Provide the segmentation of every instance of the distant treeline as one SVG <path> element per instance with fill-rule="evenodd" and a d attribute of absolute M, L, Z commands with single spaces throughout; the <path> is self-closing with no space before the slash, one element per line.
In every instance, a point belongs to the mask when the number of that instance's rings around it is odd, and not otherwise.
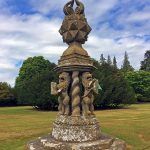
<path fill-rule="evenodd" d="M 101 54 L 99 62 L 93 59 L 94 64 L 97 68 L 93 73 L 94 77 L 98 79 L 102 89 L 99 94 L 95 98 L 94 104 L 96 109 L 111 108 L 116 108 L 138 102 L 150 102 L 150 50 L 146 51 L 144 59 L 141 63 L 140 71 L 134 71 L 134 69 L 130 64 L 127 52 L 125 52 L 123 63 L 120 70 L 117 66 L 117 61 L 115 56 L 112 61 L 109 55 L 107 59 Z M 15 87 L 11 88 L 7 83 L 0 82 L 0 106 L 6 106 L 27 105 L 31 105 L 38 109 L 49 110 L 57 110 L 58 104 L 57 97 L 50 95 L 50 83 L 55 81 L 58 82 L 58 77 L 57 73 L 52 70 L 57 65 L 49 61 L 40 56 L 36 57 L 31 57 L 24 61 L 20 69 L 18 77 L 16 78 Z"/>

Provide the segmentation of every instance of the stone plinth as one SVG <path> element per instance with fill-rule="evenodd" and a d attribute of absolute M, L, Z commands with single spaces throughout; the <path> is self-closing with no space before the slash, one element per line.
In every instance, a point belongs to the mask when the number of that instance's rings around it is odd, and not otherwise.
<path fill-rule="evenodd" d="M 100 130 L 99 123 L 96 118 L 95 116 L 84 117 L 82 116 L 75 117 L 71 116 L 67 116 L 61 115 L 60 117 L 59 115 L 54 123 L 52 132 L 52 136 L 53 138 L 59 140 L 57 141 L 68 142 L 82 142 L 93 141 L 99 139 L 101 135 Z"/>
<path fill-rule="evenodd" d="M 126 150 L 126 146 L 125 142 L 119 139 L 115 138 L 102 134 L 101 133 L 101 138 L 99 140 L 87 142 L 75 142 L 77 143 L 69 142 L 61 142 L 56 140 L 50 135 L 40 138 L 38 140 L 28 143 L 27 148 L 27 150 Z"/>
<path fill-rule="evenodd" d="M 85 117 L 81 116 L 75 117 L 70 116 L 58 115 L 55 122 L 53 124 L 53 128 L 52 133 L 47 136 L 43 137 L 41 137 L 37 140 L 30 142 L 27 146 L 27 150 L 125 150 L 126 146 L 125 142 L 119 139 L 111 137 L 112 136 L 105 135 L 101 133 L 99 123 L 94 115 L 92 116 Z"/>

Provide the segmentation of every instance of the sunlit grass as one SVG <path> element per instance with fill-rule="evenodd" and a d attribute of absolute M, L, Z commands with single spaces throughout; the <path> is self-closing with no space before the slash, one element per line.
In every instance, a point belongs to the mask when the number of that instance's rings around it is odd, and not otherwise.
<path fill-rule="evenodd" d="M 8 107 L 6 108 L 0 108 L 0 150 L 23 150 L 27 142 L 31 140 L 36 139 L 37 137 L 45 135 L 50 132 L 51 128 L 52 128 L 52 124 L 55 119 L 57 112 L 46 112 L 36 111 L 32 109 L 32 107 Z M 150 104 L 143 104 L 139 105 L 133 105 L 126 109 L 111 110 L 95 111 L 97 117 L 100 122 L 101 127 L 102 131 L 113 136 L 120 138 L 126 141 L 128 145 L 128 149 L 139 150 L 147 150 L 144 148 L 150 149 Z"/>

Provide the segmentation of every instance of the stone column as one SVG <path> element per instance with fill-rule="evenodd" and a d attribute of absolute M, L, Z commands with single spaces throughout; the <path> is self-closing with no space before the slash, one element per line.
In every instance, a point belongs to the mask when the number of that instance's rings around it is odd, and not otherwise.
<path fill-rule="evenodd" d="M 72 79 L 71 94 L 71 98 L 72 102 L 71 100 L 72 106 L 72 116 L 80 116 L 80 111 L 81 113 L 80 106 L 80 90 L 81 92 L 80 88 L 79 83 L 80 85 L 79 76 L 79 71 L 74 71 L 72 74 Z"/>

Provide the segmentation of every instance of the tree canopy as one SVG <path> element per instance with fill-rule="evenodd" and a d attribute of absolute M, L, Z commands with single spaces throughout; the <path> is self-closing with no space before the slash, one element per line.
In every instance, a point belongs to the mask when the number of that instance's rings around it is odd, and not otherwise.
<path fill-rule="evenodd" d="M 53 70 L 56 65 L 54 63 L 50 63 L 49 61 L 44 59 L 42 56 L 37 56 L 39 57 L 31 57 L 24 61 L 22 66 L 20 69 L 19 75 L 16 80 L 16 83 L 15 88 L 18 96 L 18 100 L 19 104 L 24 105 L 24 104 L 29 105 L 36 106 L 41 109 L 55 109 L 56 105 L 57 105 L 57 101 L 55 97 L 50 95 L 50 82 L 56 80 L 57 76 L 54 72 Z"/>
<path fill-rule="evenodd" d="M 16 105 L 16 100 L 14 95 L 13 90 L 10 85 L 9 85 L 5 82 L 0 82 L 0 106 L 9 106 Z"/>
<path fill-rule="evenodd" d="M 108 55 L 107 62 L 109 65 L 112 65 L 112 63 L 110 55 Z"/>
<path fill-rule="evenodd" d="M 117 61 L 115 56 L 114 55 L 113 61 L 113 65 L 114 69 L 118 69 L 117 65 Z"/>
<path fill-rule="evenodd" d="M 144 71 L 137 71 L 135 72 L 130 72 L 126 73 L 126 78 L 129 82 L 132 87 L 133 87 L 137 97 L 137 100 L 140 102 L 150 102 L 150 72 Z"/>
<path fill-rule="evenodd" d="M 141 71 L 133 71 L 134 69 L 130 64 L 127 52 L 125 52 L 124 60 L 121 69 L 118 70 L 116 57 L 114 57 L 112 62 L 110 54 L 106 60 L 102 53 L 99 61 L 94 60 L 94 65 L 98 68 L 94 72 L 94 76 L 99 80 L 102 90 L 99 95 L 96 96 L 94 104 L 99 110 L 99 108 L 116 107 L 122 105 L 134 103 L 136 101 L 136 97 L 139 102 L 150 102 L 150 51 L 148 50 L 145 54 L 144 60 L 141 63 Z M 50 83 L 58 80 L 57 74 L 53 70 L 56 66 L 55 64 L 50 62 L 46 60 L 41 56 L 30 57 L 24 61 L 20 69 L 18 77 L 16 78 L 15 89 L 11 88 L 8 84 L 4 82 L 0 82 L 0 106 L 16 105 L 16 94 L 17 96 L 17 101 L 19 105 L 30 105 L 35 106 L 40 109 L 47 109 L 52 110 L 57 109 L 58 104 L 57 97 L 50 95 Z"/>
<path fill-rule="evenodd" d="M 150 50 L 147 50 L 145 54 L 144 59 L 145 60 L 141 61 L 141 70 L 148 71 L 150 71 Z"/>
<path fill-rule="evenodd" d="M 123 63 L 121 70 L 124 72 L 133 71 L 134 69 L 130 64 L 128 54 L 129 53 L 125 52 Z"/>
<path fill-rule="evenodd" d="M 97 96 L 95 101 L 95 105 L 97 108 L 116 107 L 122 105 L 134 103 L 136 99 L 135 98 L 135 94 L 133 89 L 125 79 L 122 75 L 119 70 L 116 69 L 112 66 L 107 63 L 102 64 L 98 63 L 100 62 L 94 61 L 94 64 L 98 69 L 94 71 L 94 75 L 99 81 L 102 88 L 102 90 L 98 96 Z"/>

